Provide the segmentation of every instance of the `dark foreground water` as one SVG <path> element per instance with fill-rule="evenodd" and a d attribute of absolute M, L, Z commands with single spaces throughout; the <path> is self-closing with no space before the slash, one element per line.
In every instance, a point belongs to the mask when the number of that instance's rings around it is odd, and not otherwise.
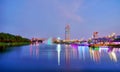
<path fill-rule="evenodd" d="M 94 71 L 99 72 L 120 72 L 120 49 L 118 48 L 98 47 L 100 48 L 90 48 L 86 46 L 67 45 L 54 45 L 41 44 L 37 45 L 32 45 L 17 47 L 9 48 L 9 50 L 4 52 L 0 53 L 0 72 L 96 72 Z"/>

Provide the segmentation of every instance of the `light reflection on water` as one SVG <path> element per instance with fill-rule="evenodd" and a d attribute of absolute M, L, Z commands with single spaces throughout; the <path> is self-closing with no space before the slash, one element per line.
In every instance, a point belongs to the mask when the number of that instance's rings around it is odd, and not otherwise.
<path fill-rule="evenodd" d="M 66 64 L 70 63 L 70 59 L 75 59 L 84 60 L 89 58 L 90 57 L 91 60 L 95 62 L 98 62 L 102 59 L 100 58 L 104 58 L 104 56 L 109 56 L 109 59 L 112 61 L 117 62 L 118 60 L 116 53 L 120 53 L 120 49 L 118 48 L 108 48 L 107 46 L 105 47 L 98 47 L 94 48 L 86 46 L 80 46 L 66 45 L 62 45 L 63 48 L 62 49 L 60 44 L 58 44 L 53 47 L 51 46 L 53 45 L 47 46 L 51 48 L 43 48 L 39 45 L 38 44 L 36 45 L 30 45 L 30 56 L 35 56 L 33 57 L 39 58 L 39 56 L 42 52 L 43 56 L 45 52 L 45 56 L 46 54 L 48 58 L 51 58 L 55 56 L 56 53 L 57 55 L 56 54 L 57 58 L 58 65 L 60 65 L 61 61 L 60 63 L 61 58 L 66 57 L 65 58 Z M 61 56 L 61 51 L 65 53 L 62 54 L 62 57 Z M 87 56 L 88 58 L 86 58 Z"/>
<path fill-rule="evenodd" d="M 29 68 L 32 68 L 34 72 L 34 70 L 54 69 L 57 70 L 55 69 L 63 70 L 61 69 L 67 70 L 67 72 L 71 70 L 85 70 L 90 69 L 95 70 L 93 69 L 97 70 L 106 69 L 115 69 L 119 70 L 120 62 L 120 48 L 116 48 L 102 47 L 98 47 L 94 48 L 86 46 L 63 45 L 57 44 L 50 45 L 44 44 L 39 44 L 33 45 L 31 44 L 30 46 L 26 46 L 20 47 L 17 51 L 17 48 L 12 51 L 8 53 L 7 54 L 6 56 L 1 59 L 0 60 L 0 64 L 2 64 L 1 67 L 5 62 L 5 65 L 3 67 L 7 68 L 7 66 L 9 71 L 9 67 L 14 69 L 14 66 L 19 69 L 19 68 L 23 68 L 24 65 L 25 67 L 25 69 L 32 70 Z M 12 66 L 9 64 L 13 64 L 15 63 L 19 66 L 17 67 L 16 65 Z M 19 49 L 19 53 L 17 53 L 18 51 Z M 26 64 L 27 63 L 29 64 Z"/>
<path fill-rule="evenodd" d="M 57 47 L 58 59 L 58 65 L 60 65 L 60 57 L 61 45 L 59 44 L 58 43 Z"/>
<path fill-rule="evenodd" d="M 93 61 L 97 61 L 96 62 L 100 60 L 103 55 L 104 57 L 104 53 L 109 55 L 109 59 L 111 59 L 113 61 L 117 62 L 117 57 L 116 53 L 120 53 L 120 48 L 114 48 L 102 47 L 98 47 L 94 48 L 86 46 L 78 46 L 66 45 L 62 45 L 62 47 L 66 48 L 64 49 L 62 49 L 65 53 L 65 56 L 64 54 L 67 63 L 68 61 L 69 63 L 70 56 L 73 58 L 77 58 L 81 60 L 81 59 L 84 60 L 85 60 L 86 56 L 86 53 L 88 56 L 88 52 L 90 57 Z M 30 50 L 29 48 L 30 52 L 30 56 L 36 56 L 37 59 L 39 57 L 39 53 L 40 54 L 42 53 L 40 52 L 45 53 L 47 52 L 48 57 L 50 57 L 54 56 L 54 53 L 57 53 L 58 63 L 58 65 L 60 65 L 61 51 L 61 45 L 59 44 L 58 44 L 55 46 L 53 46 L 57 48 L 53 48 L 53 47 L 50 49 L 46 48 L 45 50 L 45 48 L 43 49 L 39 48 L 42 47 L 38 44 L 36 45 L 30 45 Z M 48 46 L 49 47 L 52 45 Z"/>

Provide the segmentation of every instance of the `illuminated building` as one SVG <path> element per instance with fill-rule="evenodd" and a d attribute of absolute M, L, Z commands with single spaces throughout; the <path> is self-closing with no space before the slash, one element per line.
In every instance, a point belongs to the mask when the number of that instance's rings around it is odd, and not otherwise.
<path fill-rule="evenodd" d="M 93 34 L 93 38 L 98 38 L 98 32 L 94 32 Z"/>
<path fill-rule="evenodd" d="M 98 33 L 99 32 L 94 32 L 93 35 L 94 43 L 96 44 L 97 43 Z"/>
<path fill-rule="evenodd" d="M 65 40 L 70 40 L 70 26 L 68 24 L 65 28 Z"/>

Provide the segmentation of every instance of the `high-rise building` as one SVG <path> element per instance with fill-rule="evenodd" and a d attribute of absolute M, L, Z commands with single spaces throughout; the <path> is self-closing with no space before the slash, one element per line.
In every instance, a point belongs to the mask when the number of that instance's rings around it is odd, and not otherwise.
<path fill-rule="evenodd" d="M 97 37 L 98 39 L 98 32 L 94 32 L 93 35 L 93 40 L 94 38 L 93 42 L 96 44 L 98 41 Z"/>
<path fill-rule="evenodd" d="M 98 38 L 98 32 L 94 32 L 93 35 L 93 37 L 94 39 Z"/>
<path fill-rule="evenodd" d="M 68 25 L 66 25 L 65 30 L 65 40 L 70 40 L 70 26 Z"/>

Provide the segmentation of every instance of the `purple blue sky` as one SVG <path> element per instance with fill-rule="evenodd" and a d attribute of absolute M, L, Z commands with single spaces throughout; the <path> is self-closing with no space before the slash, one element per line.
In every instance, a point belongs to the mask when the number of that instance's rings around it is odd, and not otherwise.
<path fill-rule="evenodd" d="M 28 38 L 37 37 L 43 38 L 54 37 L 58 37 L 64 38 L 64 34 L 65 32 L 64 30 L 66 25 L 69 24 L 71 28 L 71 38 L 74 39 L 79 38 L 77 39 L 83 38 L 87 38 L 91 37 L 91 36 L 94 31 L 98 31 L 100 36 L 105 36 L 113 32 L 117 33 L 115 34 L 120 34 L 120 10 L 120 0 L 0 0 L 0 32 L 5 32 L 17 35 L 21 35 Z"/>

